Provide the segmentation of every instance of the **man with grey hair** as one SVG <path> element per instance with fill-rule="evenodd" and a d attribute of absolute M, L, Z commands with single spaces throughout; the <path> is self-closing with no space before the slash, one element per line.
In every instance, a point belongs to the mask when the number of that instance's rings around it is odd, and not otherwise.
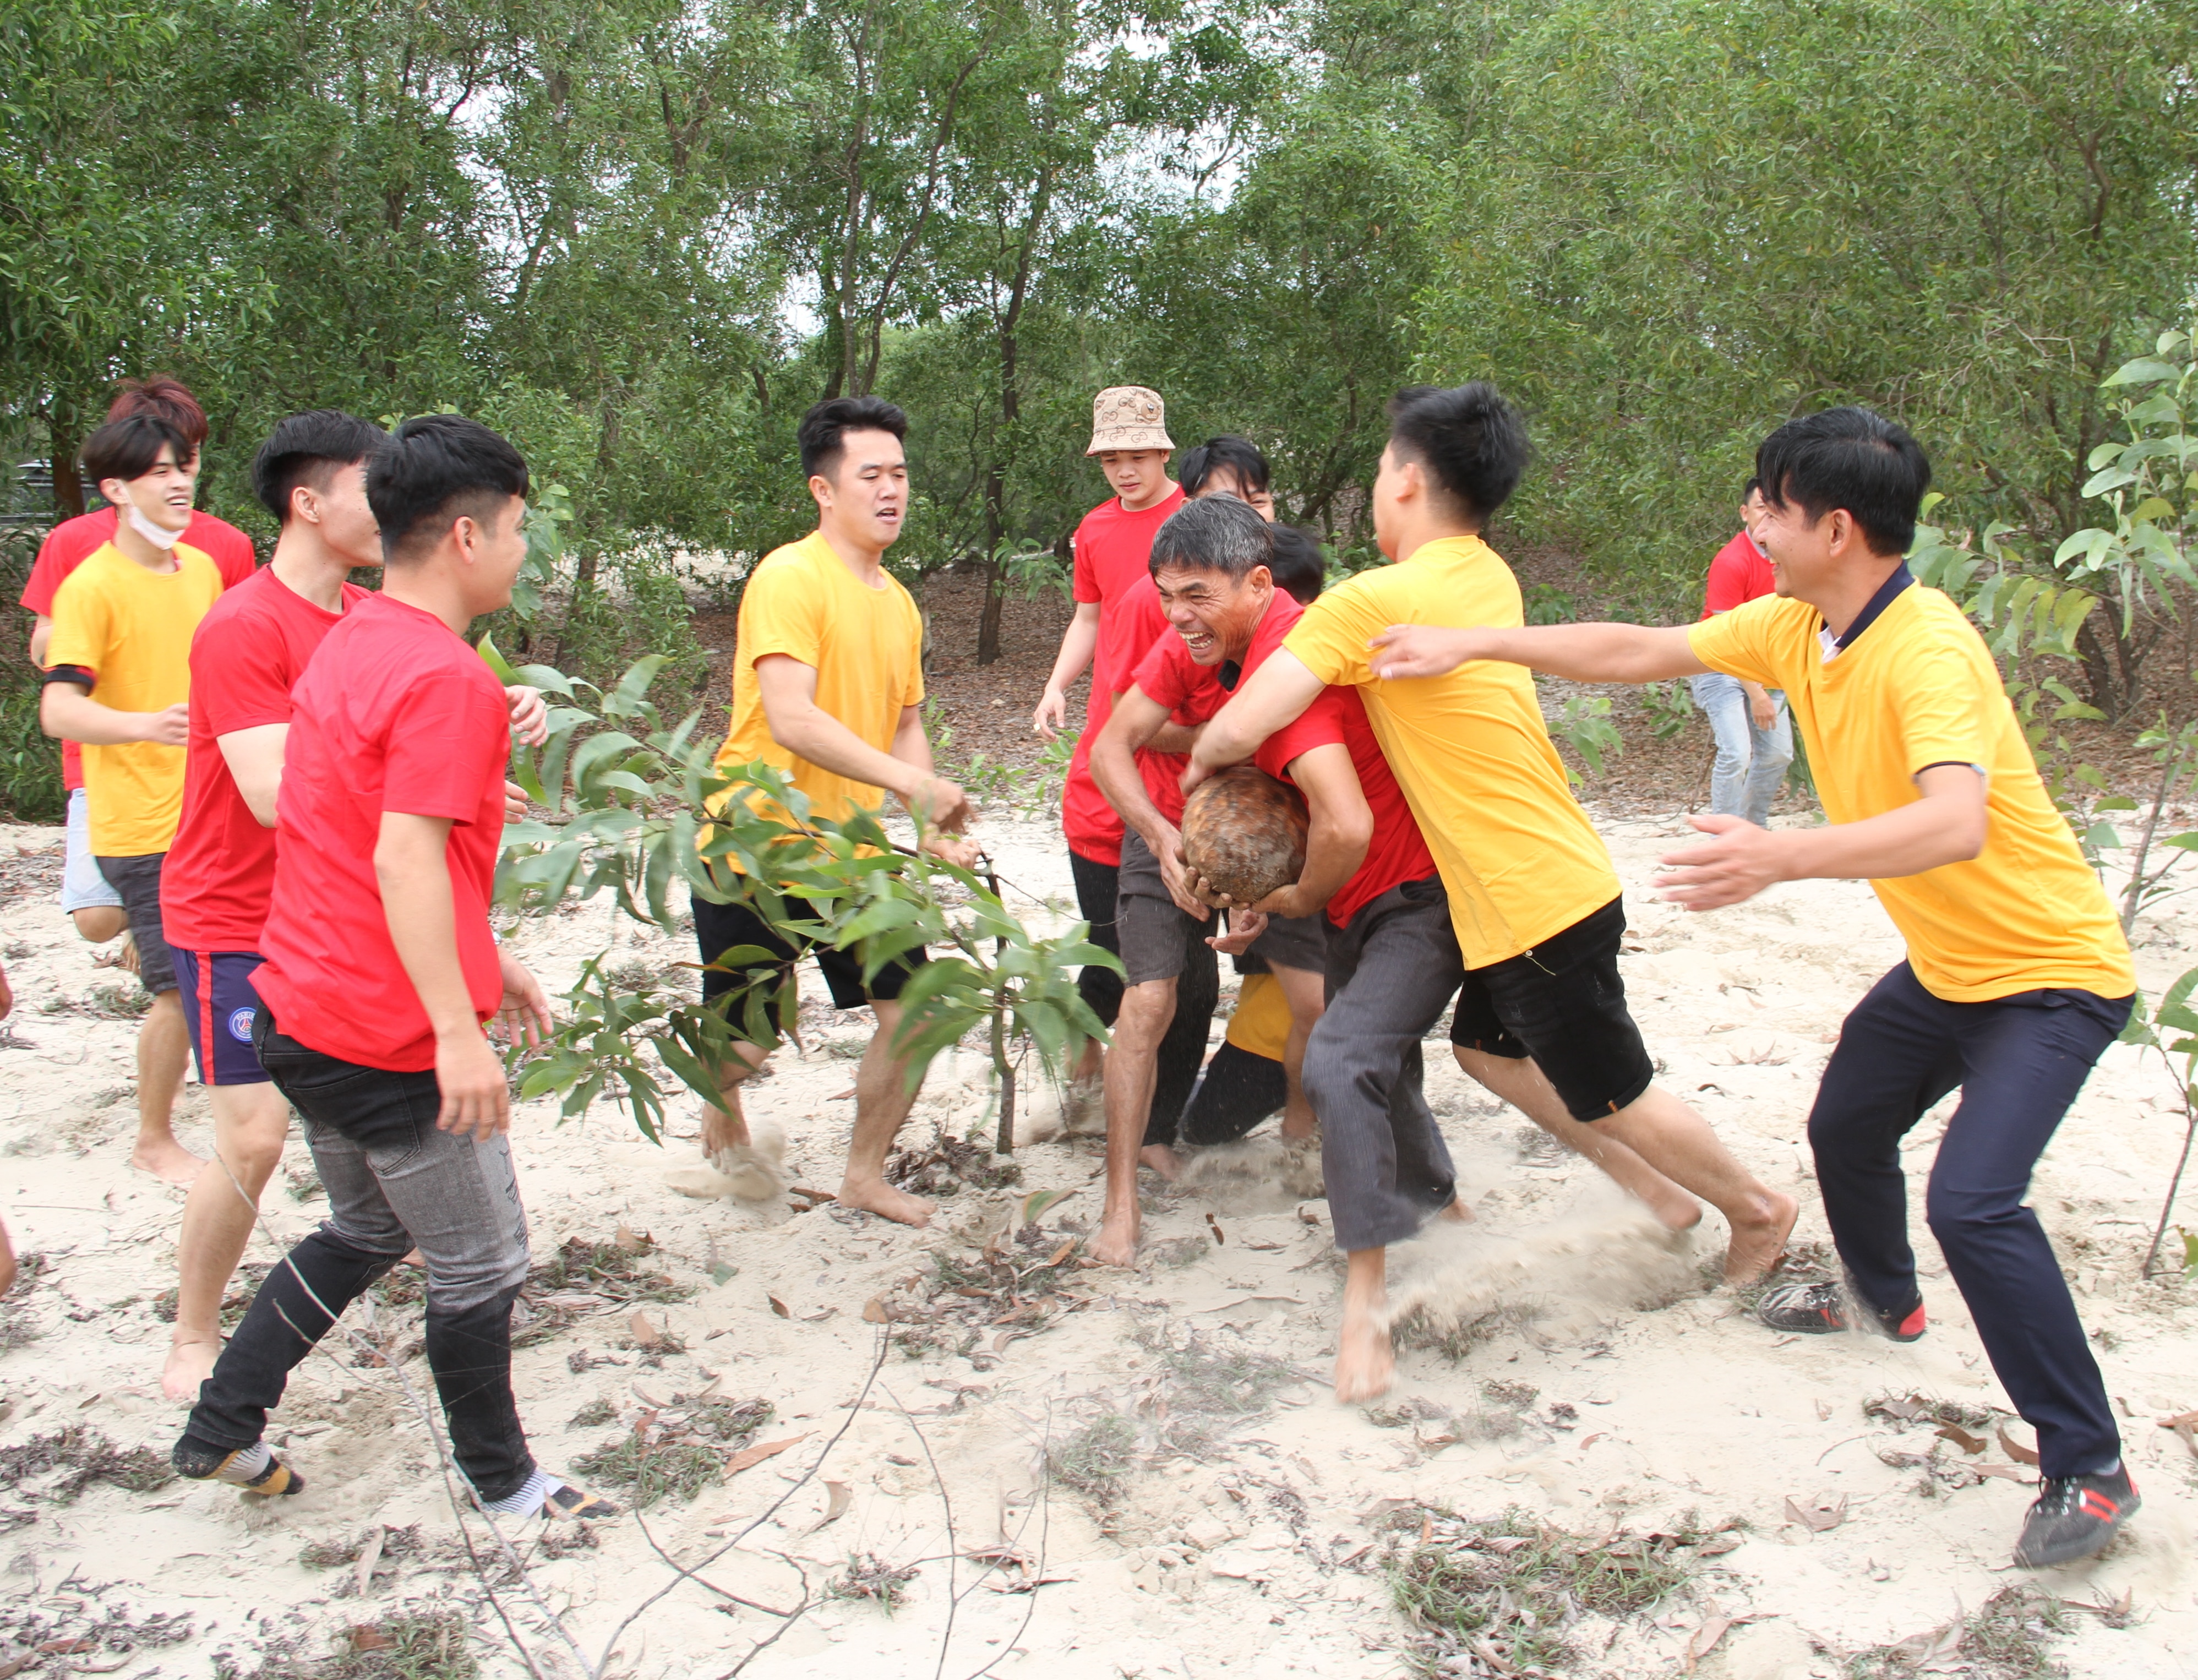
<path fill-rule="evenodd" d="M 1201 946 L 1256 951 L 1290 1001 L 1292 1028 L 1283 1060 L 1291 1090 L 1283 1136 L 1310 1138 L 1315 1118 L 1299 1083 L 1307 1040 L 1322 1016 L 1330 922 L 1342 927 L 1362 904 L 1401 881 L 1432 873 L 1433 865 L 1353 693 L 1334 691 L 1258 754 L 1259 768 L 1294 784 L 1305 799 L 1310 824 L 1300 878 L 1251 905 L 1234 905 L 1187 868 L 1180 831 L 1183 798 L 1173 782 L 1158 785 L 1134 761 L 1138 748 L 1174 718 L 1209 718 L 1241 681 L 1280 645 L 1304 609 L 1271 578 L 1271 530 L 1253 509 L 1230 497 L 1189 502 L 1160 528 L 1149 567 L 1169 627 L 1141 660 L 1093 750 L 1094 776 L 1125 819 L 1119 928 L 1127 986 L 1108 1066 L 1108 1168 L 1105 1215 L 1092 1254 L 1103 1262 L 1127 1264 L 1134 1257 L 1138 1228 L 1134 1152 L 1153 1087 L 1154 1047 L 1176 1007 L 1177 976 Z M 1232 932 L 1209 939 L 1212 908 L 1230 909 Z"/>

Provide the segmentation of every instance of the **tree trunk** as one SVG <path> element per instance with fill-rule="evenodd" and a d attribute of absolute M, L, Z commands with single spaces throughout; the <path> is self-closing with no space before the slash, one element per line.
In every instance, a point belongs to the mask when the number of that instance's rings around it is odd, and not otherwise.
<path fill-rule="evenodd" d="M 1035 244 L 1049 211 L 1053 171 L 1050 166 L 1040 171 L 1022 232 L 1016 270 L 1006 309 L 1002 313 L 997 335 L 1001 375 L 1002 438 L 986 474 L 986 596 L 980 621 L 977 664 L 986 666 L 999 659 L 1006 578 L 997 555 L 1005 537 L 1004 495 L 1011 451 L 1020 420 L 1019 322 L 1027 295 Z"/>
<path fill-rule="evenodd" d="M 85 510 L 85 494 L 77 462 L 80 440 L 74 428 L 50 420 L 48 424 L 51 458 L 50 468 L 55 501 L 67 517 L 80 516 Z"/>

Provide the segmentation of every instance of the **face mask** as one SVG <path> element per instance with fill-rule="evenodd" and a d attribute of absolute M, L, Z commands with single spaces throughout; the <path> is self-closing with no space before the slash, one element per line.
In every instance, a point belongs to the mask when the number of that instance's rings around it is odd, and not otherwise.
<path fill-rule="evenodd" d="M 132 529 L 147 541 L 164 550 L 171 549 L 180 541 L 183 532 L 179 531 L 171 532 L 154 524 L 133 504 L 128 509 L 128 520 Z"/>

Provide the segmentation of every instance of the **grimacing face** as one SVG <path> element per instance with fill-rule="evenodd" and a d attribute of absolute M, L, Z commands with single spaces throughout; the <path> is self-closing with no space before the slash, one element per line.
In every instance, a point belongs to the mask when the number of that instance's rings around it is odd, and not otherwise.
<path fill-rule="evenodd" d="M 1242 579 L 1233 578 L 1222 570 L 1164 563 L 1153 573 L 1163 610 L 1195 663 L 1203 666 L 1218 666 L 1228 660 L 1241 660 L 1272 596 L 1271 574 L 1265 567 L 1256 567 Z"/>

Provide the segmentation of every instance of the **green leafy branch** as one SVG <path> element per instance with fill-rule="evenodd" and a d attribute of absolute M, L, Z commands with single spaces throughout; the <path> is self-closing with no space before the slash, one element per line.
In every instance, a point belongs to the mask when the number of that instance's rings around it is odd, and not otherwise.
<path fill-rule="evenodd" d="M 1077 924 L 1059 937 L 1037 938 L 1008 910 L 988 876 L 897 845 L 873 811 L 823 819 L 781 770 L 765 764 L 722 764 L 695 738 L 699 713 L 667 727 L 648 695 L 663 657 L 641 660 L 608 692 L 540 665 L 512 669 L 486 640 L 481 652 L 509 682 L 527 682 L 555 698 L 545 746 L 515 753 L 513 776 L 548 815 L 507 828 L 497 900 L 530 914 L 608 892 L 625 916 L 678 938 L 675 881 L 696 899 L 744 905 L 788 943 L 856 952 L 866 980 L 921 947 L 930 954 L 903 987 L 894 1052 L 906 1058 L 911 1088 L 939 1053 L 984 1027 L 999 1090 L 1000 1148 L 1012 1148 L 1015 1044 L 1027 1042 L 1053 1070 L 1105 1031 L 1076 988 L 1075 970 L 1086 964 L 1119 965 Z M 668 1090 L 660 1073 L 715 1104 L 745 1046 L 765 1051 L 798 1035 L 798 993 L 792 968 L 760 946 L 743 945 L 700 966 L 733 977 L 731 989 L 704 1005 L 661 984 L 622 985 L 597 956 L 564 995 L 567 1014 L 544 1052 L 526 1062 L 520 1094 L 559 1096 L 568 1116 L 608 1095 L 654 1140 L 660 1136 Z"/>

